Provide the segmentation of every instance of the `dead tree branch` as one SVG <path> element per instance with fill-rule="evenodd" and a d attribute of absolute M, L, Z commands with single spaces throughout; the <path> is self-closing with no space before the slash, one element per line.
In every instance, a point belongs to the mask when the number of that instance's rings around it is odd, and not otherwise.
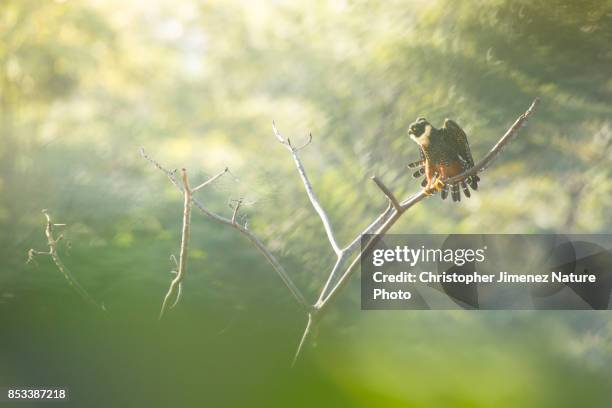
<path fill-rule="evenodd" d="M 385 210 L 348 244 L 343 248 L 339 245 L 329 218 L 318 199 L 299 156 L 299 151 L 308 145 L 312 140 L 312 136 L 301 146 L 295 147 L 289 138 L 283 137 L 273 122 L 273 131 L 278 141 L 288 149 L 292 156 L 310 202 L 321 220 L 331 247 L 336 256 L 336 260 L 316 302 L 311 307 L 278 261 L 256 236 L 235 221 L 241 202 L 236 203 L 231 219 L 213 213 L 193 197 L 191 199 L 194 205 L 207 216 L 220 223 L 234 228 L 249 239 L 267 259 L 296 299 L 307 311 L 307 324 L 294 357 L 294 364 L 309 340 L 320 319 L 350 279 L 361 259 L 366 256 L 380 238 L 386 234 L 405 212 L 428 196 L 423 190 L 400 202 L 387 186 L 377 177 L 371 178 L 390 202 Z M 455 177 L 446 180 L 447 183 L 456 183 L 485 169 L 497 156 L 501 151 L 516 135 L 520 129 L 534 112 L 539 102 L 536 98 L 526 112 L 521 115 L 482 160 L 470 169 Z M 141 150 L 142 156 L 167 175 L 173 184 L 181 191 L 186 190 L 177 181 L 175 173 L 166 169 Z M 359 246 L 363 235 L 374 235 L 365 245 Z M 359 247 L 359 251 L 346 268 L 345 266 Z"/>
<path fill-rule="evenodd" d="M 240 208 L 242 204 L 242 199 L 238 199 L 240 200 L 237 200 L 235 206 L 234 206 L 231 220 L 233 224 L 236 224 L 237 216 Z"/>
<path fill-rule="evenodd" d="M 445 181 L 448 184 L 454 184 L 465 179 L 467 177 L 478 173 L 486 169 L 495 158 L 500 154 L 503 149 L 516 135 L 518 131 L 526 122 L 536 109 L 540 99 L 536 98 L 527 110 L 527 111 L 518 117 L 513 124 L 486 155 L 470 169 L 460 174 Z"/>
<path fill-rule="evenodd" d="M 233 220 L 214 213 L 205 206 L 196 198 L 192 196 L 191 200 L 194 206 L 199 209 L 202 213 L 216 222 L 231 227 L 235 229 L 249 240 L 262 254 L 271 265 L 298 303 L 305 309 L 310 309 L 309 305 L 300 291 L 289 276 L 286 271 L 273 254 L 267 248 L 260 239 L 244 226 L 241 225 Z M 174 171 L 170 171 L 165 168 L 159 163 L 146 154 L 145 150 L 141 148 L 141 156 L 148 161 L 165 174 L 176 188 L 183 192 L 183 187 L 178 181 Z"/>
<path fill-rule="evenodd" d="M 49 213 L 45 208 L 42 211 L 46 219 L 45 235 L 47 239 L 48 251 L 39 251 L 32 248 L 28 252 L 28 258 L 26 263 L 30 263 L 34 260 L 35 256 L 42 255 L 50 256 L 53 262 L 57 268 L 64 277 L 68 283 L 86 302 L 90 303 L 100 310 L 105 311 L 106 310 L 103 304 L 98 304 L 88 292 L 82 287 L 62 261 L 58 253 L 58 244 L 63 238 L 63 234 L 61 234 L 56 238 L 54 234 L 54 227 L 64 227 L 66 224 L 53 223 Z"/>
<path fill-rule="evenodd" d="M 299 156 L 299 151 L 312 142 L 312 136 L 310 133 L 308 141 L 298 148 L 294 147 L 289 138 L 283 137 L 273 121 L 272 127 L 277 140 L 289 150 L 293 158 L 306 192 L 313 207 L 319 216 L 325 230 L 332 249 L 336 255 L 336 261 L 327 281 L 323 287 L 320 296 L 319 301 L 325 297 L 336 282 L 341 268 L 359 246 L 360 239 L 361 235 L 373 233 L 377 229 L 386 221 L 391 214 L 391 208 L 400 205 L 391 192 L 376 178 L 373 179 L 379 187 L 386 189 L 385 194 L 391 199 L 391 206 L 367 227 L 347 245 L 341 248 L 336 240 L 332 225 L 326 212 L 320 203 L 316 195 Z"/>
<path fill-rule="evenodd" d="M 390 206 L 391 206 L 397 211 L 401 210 L 401 207 L 399 202 L 395 196 L 386 186 L 382 181 L 375 176 L 371 176 L 373 177 L 371 178 L 382 192 L 386 195 L 389 200 Z"/>
<path fill-rule="evenodd" d="M 309 140 L 298 148 L 294 147 L 289 139 L 286 139 L 279 133 L 273 121 L 272 127 L 275 135 L 279 142 L 287 148 L 291 153 L 311 204 L 319 216 L 322 222 L 329 241 L 332 248 L 337 255 L 340 256 L 342 251 L 337 242 L 331 223 L 327 214 L 321 205 L 314 191 L 311 183 L 307 175 L 299 156 L 298 152 L 312 142 L 312 135 L 309 135 Z"/>
<path fill-rule="evenodd" d="M 192 194 L 209 185 L 225 174 L 229 172 L 229 168 L 226 167 L 224 170 L 218 173 L 201 184 L 191 190 Z"/>
<path fill-rule="evenodd" d="M 191 199 L 193 190 L 190 187 L 186 168 L 182 168 L 182 177 L 184 198 L 181 245 L 178 265 L 175 278 L 171 282 L 170 286 L 162 304 L 159 319 L 162 319 L 165 312 L 169 302 L 174 296 L 175 300 L 171 307 L 173 307 L 178 303 L 182 289 L 182 282 L 185 276 L 187 263 L 189 241 L 190 233 L 191 211 Z M 198 186 L 198 189 L 210 183 L 225 173 L 225 171 L 220 173 Z"/>

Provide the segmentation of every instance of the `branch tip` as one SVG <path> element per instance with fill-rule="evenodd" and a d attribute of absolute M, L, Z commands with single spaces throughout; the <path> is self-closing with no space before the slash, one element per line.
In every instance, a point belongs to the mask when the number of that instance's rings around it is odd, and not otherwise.
<path fill-rule="evenodd" d="M 234 209 L 233 207 L 233 212 L 231 220 L 232 224 L 236 224 L 236 220 L 237 218 L 238 212 L 242 203 L 242 199 L 237 199 L 236 202 Z"/>

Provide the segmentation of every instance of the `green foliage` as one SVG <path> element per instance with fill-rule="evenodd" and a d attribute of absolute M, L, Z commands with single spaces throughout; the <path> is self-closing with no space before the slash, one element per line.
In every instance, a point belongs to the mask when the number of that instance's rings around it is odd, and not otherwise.
<path fill-rule="evenodd" d="M 135 324 L 150 336 L 165 336 L 141 322 L 156 315 L 173 266 L 168 257 L 179 248 L 181 198 L 164 177 L 138 156 L 140 146 L 169 167 L 188 167 L 193 184 L 229 165 L 238 180 L 228 177 L 198 194 L 210 207 L 229 216 L 228 199 L 245 197 L 244 215 L 251 229 L 265 240 L 310 299 L 317 295 L 333 260 L 318 217 L 314 215 L 288 152 L 272 136 L 271 121 L 296 143 L 312 132 L 314 142 L 300 153 L 318 195 L 343 243 L 348 242 L 387 205 L 369 178 L 375 173 L 402 198 L 421 189 L 404 165 L 418 157 L 416 146 L 406 135 L 407 125 L 420 115 L 439 125 L 448 116 L 466 129 L 476 161 L 481 158 L 536 95 L 542 98 L 541 110 L 484 175 L 479 192 L 458 206 L 432 197 L 410 210 L 392 231 L 405 233 L 536 232 L 609 233 L 612 225 L 612 122 L 612 3 L 608 1 L 447 0 L 427 1 L 183 1 L 69 1 L 3 0 L 0 7 L 0 312 L 45 321 L 45 306 L 67 319 L 78 318 L 64 281 L 43 258 L 35 268 L 23 265 L 27 248 L 44 246 L 41 208 L 49 208 L 58 222 L 68 223 L 64 260 L 85 288 L 108 306 L 112 327 Z M 358 289 L 350 285 L 322 334 L 320 354 L 288 380 L 280 366 L 289 360 L 303 322 L 291 298 L 260 255 L 240 236 L 193 213 L 192 256 L 182 304 L 172 311 L 177 337 L 147 346 L 151 356 L 186 341 L 195 348 L 161 358 L 173 370 L 196 370 L 194 377 L 211 379 L 211 372 L 198 372 L 191 361 L 239 364 L 250 382 L 256 373 L 246 362 L 260 366 L 270 383 L 279 382 L 279 402 L 288 390 L 315 388 L 312 399 L 338 398 L 334 404 L 404 406 L 456 405 L 478 406 L 577 406 L 567 393 L 552 395 L 546 390 L 581 383 L 594 395 L 594 407 L 608 391 L 596 380 L 609 374 L 610 350 L 610 318 L 595 314 L 530 316 L 501 313 L 444 317 L 443 340 L 430 342 L 442 317 L 431 314 L 385 314 L 380 320 L 356 313 Z M 154 383 L 149 359 L 123 355 Z M 488 389 L 472 390 L 463 375 L 487 384 Z M 205 339 L 213 350 L 198 351 L 195 339 Z M 95 344 L 96 325 L 89 322 L 87 339 Z M 421 367 L 428 381 L 409 373 L 415 364 Z M 109 341 L 139 343 L 144 334 Z M 546 353 L 538 355 L 536 341 L 552 345 Z M 256 403 L 266 400 L 261 390 L 250 390 Z M 474 355 L 484 341 L 488 343 L 485 357 Z M 499 398 L 496 374 L 505 382 Z M 184 400 L 200 399 L 192 388 Z M 461 354 L 458 344 L 477 360 Z M 535 330 L 536 340 L 523 340 Z M 587 354 L 595 363 L 584 363 Z"/>

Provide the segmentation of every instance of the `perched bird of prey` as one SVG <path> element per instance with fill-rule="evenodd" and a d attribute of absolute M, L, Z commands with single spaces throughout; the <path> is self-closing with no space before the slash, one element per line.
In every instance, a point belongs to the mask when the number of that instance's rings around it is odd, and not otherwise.
<path fill-rule="evenodd" d="M 436 129 L 424 117 L 420 117 L 409 126 L 408 134 L 419 146 L 421 160 L 409 164 L 408 167 L 419 168 L 414 174 L 415 178 L 425 175 L 422 185 L 428 195 L 434 190 L 441 191 L 442 200 L 446 198 L 450 189 L 453 201 L 460 201 L 462 189 L 466 197 L 471 196 L 468 184 L 473 190 L 477 190 L 480 179 L 477 175 L 472 175 L 452 185 L 446 185 L 445 180 L 460 174 L 474 166 L 473 160 L 466 134 L 455 121 L 446 119 L 442 128 Z"/>

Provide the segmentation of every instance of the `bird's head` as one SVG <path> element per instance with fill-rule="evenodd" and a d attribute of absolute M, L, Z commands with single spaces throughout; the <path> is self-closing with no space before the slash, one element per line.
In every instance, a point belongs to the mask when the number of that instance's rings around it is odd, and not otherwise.
<path fill-rule="evenodd" d="M 409 126 L 408 131 L 409 136 L 418 143 L 421 144 L 421 138 L 426 139 L 430 132 L 432 128 L 431 124 L 423 117 L 419 117 L 416 121 Z"/>

